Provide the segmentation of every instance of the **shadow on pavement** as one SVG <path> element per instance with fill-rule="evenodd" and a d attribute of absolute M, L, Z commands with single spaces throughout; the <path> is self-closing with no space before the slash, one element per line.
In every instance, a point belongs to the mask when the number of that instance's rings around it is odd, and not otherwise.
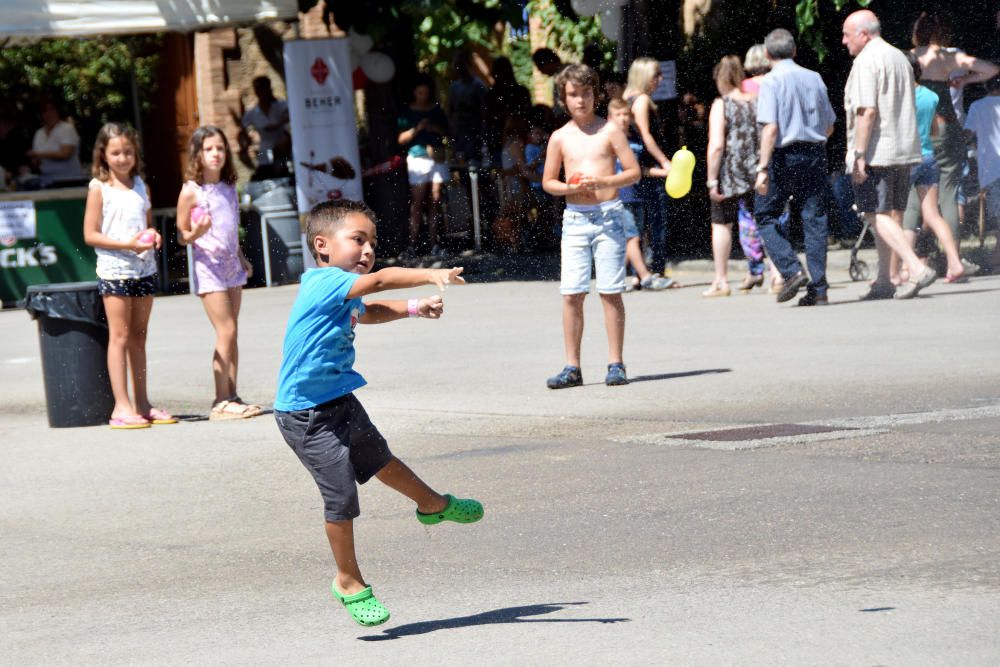
<path fill-rule="evenodd" d="M 714 369 L 704 369 L 671 373 L 635 376 L 629 379 L 630 383 L 673 379 L 708 374 L 719 374 L 732 372 L 732 369 L 726 368 L 718 368 Z"/>
<path fill-rule="evenodd" d="M 548 614 L 562 610 L 568 606 L 584 605 L 588 602 L 565 602 L 530 605 L 498 609 L 468 616 L 412 623 L 384 630 L 382 634 L 357 637 L 361 641 L 382 641 L 429 633 L 435 631 L 461 628 L 482 625 L 512 623 L 598 623 L 607 624 L 631 621 L 627 618 L 577 618 L 563 619 L 551 618 L 537 619 L 524 617 Z"/>

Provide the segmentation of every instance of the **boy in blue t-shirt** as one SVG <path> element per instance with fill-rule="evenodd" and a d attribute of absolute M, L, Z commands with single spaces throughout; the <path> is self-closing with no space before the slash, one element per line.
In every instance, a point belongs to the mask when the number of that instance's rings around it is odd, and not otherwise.
<path fill-rule="evenodd" d="M 361 202 L 341 200 L 320 203 L 311 210 L 307 219 L 307 238 L 318 267 L 305 273 L 286 330 L 277 396 L 274 406 L 276 420 L 283 438 L 315 479 L 324 502 L 327 535 L 338 570 L 330 590 L 360 625 L 377 625 L 389 619 L 389 612 L 375 597 L 361 575 L 354 549 L 353 519 L 360 514 L 357 485 L 374 477 L 417 503 L 417 520 L 428 525 L 448 520 L 469 524 L 483 518 L 483 507 L 479 502 L 436 493 L 394 455 L 352 392 L 367 383 L 354 369 L 354 327 L 359 323 L 378 324 L 408 317 L 439 318 L 444 311 L 441 297 L 363 303 L 361 297 L 381 291 L 433 284 L 443 290 L 448 284 L 463 284 L 461 267 L 446 269 L 411 269 L 392 267 L 370 273 L 375 261 L 376 230 L 372 211 Z"/>

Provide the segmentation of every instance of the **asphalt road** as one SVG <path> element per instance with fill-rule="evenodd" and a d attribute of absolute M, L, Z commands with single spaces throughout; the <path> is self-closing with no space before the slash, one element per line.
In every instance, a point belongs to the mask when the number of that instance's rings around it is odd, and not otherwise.
<path fill-rule="evenodd" d="M 282 441 L 270 416 L 227 424 L 204 421 L 210 399 L 212 330 L 193 296 L 157 299 L 148 344 L 151 395 L 186 421 L 138 432 L 47 428 L 35 326 L 23 312 L 0 312 L 0 470 L 0 573 L 0 663 L 16 665 L 89 664 L 483 664 L 996 665 L 1000 654 L 1000 277 L 977 278 L 965 285 L 934 285 L 913 302 L 857 303 L 861 284 L 847 282 L 843 254 L 834 257 L 830 308 L 778 307 L 767 294 L 700 299 L 701 287 L 627 296 L 626 360 L 633 384 L 604 387 L 605 342 L 597 299 L 587 299 L 583 388 L 553 392 L 543 382 L 562 366 L 558 291 L 550 282 L 495 282 L 448 289 L 444 320 L 407 321 L 359 329 L 357 367 L 371 383 L 357 394 L 398 455 L 439 490 L 480 498 L 488 513 L 478 525 L 423 527 L 406 500 L 374 482 L 363 487 L 357 545 L 364 572 L 394 616 L 381 628 L 361 629 L 328 596 L 332 565 L 322 528 L 321 504 L 311 480 Z M 241 326 L 241 394 L 250 401 L 272 401 L 284 324 L 296 287 L 247 291 Z M 702 265 L 678 275 L 688 284 L 707 281 Z"/>

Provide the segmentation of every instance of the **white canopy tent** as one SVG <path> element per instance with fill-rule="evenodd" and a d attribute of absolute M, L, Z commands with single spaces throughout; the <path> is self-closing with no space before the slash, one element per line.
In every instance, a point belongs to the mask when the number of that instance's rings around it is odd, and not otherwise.
<path fill-rule="evenodd" d="M 297 17 L 297 0 L 100 0 L 78 1 L 40 0 L 0 0 L 0 38 L 19 36 L 40 38 L 45 37 L 75 37 L 112 34 L 130 34 L 169 31 L 188 31 L 227 25 L 268 20 L 293 19 Z"/>

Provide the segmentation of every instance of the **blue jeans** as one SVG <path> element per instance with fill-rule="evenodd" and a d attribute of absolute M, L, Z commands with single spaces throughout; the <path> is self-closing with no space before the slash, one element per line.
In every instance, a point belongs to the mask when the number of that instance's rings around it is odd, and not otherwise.
<path fill-rule="evenodd" d="M 796 143 L 776 149 L 768 166 L 769 184 L 767 194 L 757 194 L 755 200 L 755 219 L 767 253 L 783 277 L 787 280 L 803 269 L 785 231 L 777 223 L 789 198 L 793 197 L 799 202 L 805 240 L 806 261 L 810 277 L 809 292 L 818 295 L 825 295 L 828 285 L 825 275 L 826 269 L 828 224 L 825 197 L 827 168 L 825 144 Z"/>
<path fill-rule="evenodd" d="M 636 189 L 643 201 L 645 210 L 645 226 L 649 229 L 650 239 L 650 249 L 652 253 L 652 260 L 649 270 L 655 273 L 663 271 L 666 263 L 667 231 L 667 207 L 666 194 L 664 188 L 664 178 L 643 178 L 636 184 Z"/>

